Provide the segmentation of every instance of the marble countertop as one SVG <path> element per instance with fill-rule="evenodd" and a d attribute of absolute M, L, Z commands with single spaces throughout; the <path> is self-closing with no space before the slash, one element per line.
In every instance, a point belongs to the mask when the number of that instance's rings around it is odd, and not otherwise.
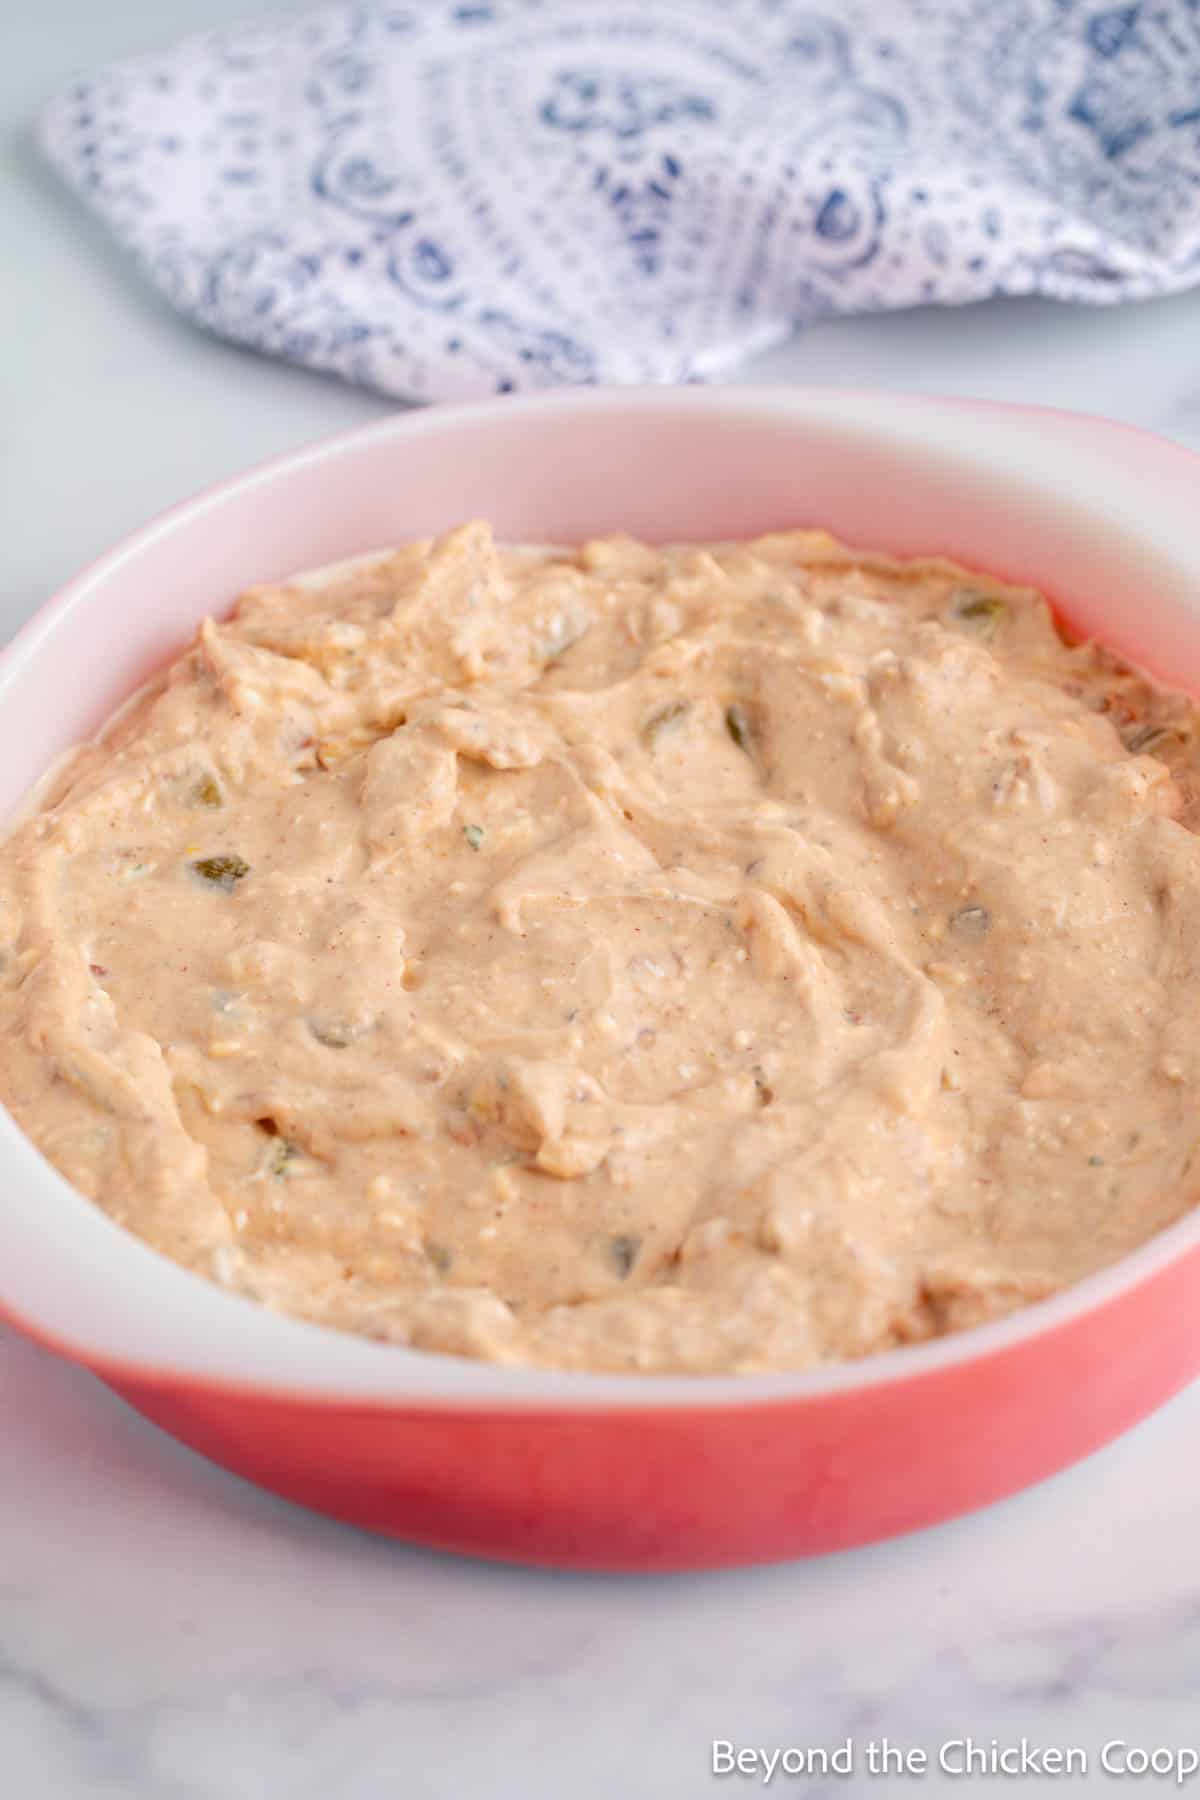
<path fill-rule="evenodd" d="M 958 1773 L 958 1741 L 1081 1752 L 1091 1772 L 1074 1783 L 1166 1791 L 1200 1745 L 1200 1450 L 1200 1390 L 1195 1388 L 1087 1463 L 983 1514 L 869 1550 L 770 1569 L 657 1579 L 563 1576 L 460 1561 L 368 1538 L 285 1506 L 212 1468 L 138 1419 L 93 1380 L 0 1331 L 0 1793 L 20 1800 L 392 1800 L 684 1797 L 761 1787 L 765 1770 L 714 1778 L 712 1741 L 793 1752 L 769 1786 L 810 1795 L 929 1788 L 1041 1791 L 1067 1776 Z M 36 103 L 79 68 L 246 12 L 244 0 L 40 0 L 6 23 L 0 71 L 0 207 L 7 233 L 0 302 L 6 326 L 0 360 L 0 635 L 6 635 L 81 563 L 163 506 L 259 457 L 384 411 L 385 402 L 238 352 L 187 330 L 141 287 L 39 166 L 27 133 Z M 753 381 L 875 384 L 1038 401 L 1110 414 L 1200 446 L 1200 294 L 1106 313 L 1026 302 L 826 324 L 747 371 Z M 930 1755 L 925 1774 L 871 1778 L 867 1748 L 883 1739 Z M 802 1751 L 833 1751 L 851 1740 L 852 1775 L 792 1774 Z M 1167 1773 L 1136 1778 L 1138 1750 L 1176 1759 Z"/>

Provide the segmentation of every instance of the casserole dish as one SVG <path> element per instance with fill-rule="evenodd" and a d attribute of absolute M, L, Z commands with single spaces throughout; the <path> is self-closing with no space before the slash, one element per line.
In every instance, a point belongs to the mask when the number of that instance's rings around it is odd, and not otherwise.
<path fill-rule="evenodd" d="M 0 1307 L 15 1326 L 95 1372 L 138 1410 L 204 1454 L 274 1491 L 348 1521 L 441 1547 L 557 1566 L 660 1570 L 768 1560 L 866 1542 L 978 1507 L 1075 1461 L 1159 1404 L 1200 1369 L 1200 1216 L 1189 1216 L 1111 1268 L 1004 1320 L 870 1358 L 796 1374 L 718 1377 L 568 1374 L 489 1365 L 378 1344 L 276 1315 L 193 1277 L 148 1249 L 71 1190 L 5 1117 L 0 1118 Z M 1044 411 L 894 394 L 723 389 L 574 391 L 399 416 L 275 461 L 175 510 L 84 573 L 26 627 L 0 659 L 0 805 L 10 817 L 42 773 L 183 646 L 204 614 L 225 611 L 239 590 L 484 516 L 508 542 L 571 542 L 620 529 L 656 542 L 743 537 L 785 526 L 821 526 L 849 543 L 902 556 L 940 554 L 1044 590 L 1074 633 L 1095 636 L 1170 685 L 1200 690 L 1200 556 L 1192 523 L 1200 462 L 1188 452 L 1121 426 Z"/>

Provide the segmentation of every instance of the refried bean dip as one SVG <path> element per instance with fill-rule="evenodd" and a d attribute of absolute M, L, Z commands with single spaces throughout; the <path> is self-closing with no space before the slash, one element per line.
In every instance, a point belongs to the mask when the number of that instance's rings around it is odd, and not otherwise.
<path fill-rule="evenodd" d="M 476 523 L 335 572 L 252 591 L 65 768 L 8 841 L 0 875 L 0 1096 L 29 1136 L 76 1188 L 167 1256 L 277 1310 L 424 1349 L 583 1370 L 764 1371 L 851 1357 L 971 1325 L 1050 1294 L 1138 1246 L 1192 1204 L 1200 1177 L 1200 853 L 1195 710 L 1093 646 L 1064 643 L 1042 598 L 937 560 L 900 563 L 806 532 L 664 551 L 617 537 L 566 550 L 498 548 Z"/>

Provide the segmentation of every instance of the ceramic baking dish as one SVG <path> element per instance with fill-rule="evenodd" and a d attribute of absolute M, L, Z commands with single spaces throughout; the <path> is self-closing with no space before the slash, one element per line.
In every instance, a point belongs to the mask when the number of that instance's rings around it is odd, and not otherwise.
<path fill-rule="evenodd" d="M 1200 1369 L 1200 1214 L 1188 1217 L 1116 1266 L 1008 1319 L 925 1344 L 807 1373 L 756 1377 L 597 1376 L 505 1369 L 370 1342 L 272 1314 L 179 1269 L 135 1240 L 74 1192 L 0 1114 L 0 1308 L 15 1326 L 96 1373 L 150 1419 L 216 1461 L 292 1499 L 372 1529 L 460 1551 L 561 1566 L 661 1570 L 775 1559 L 876 1540 L 986 1504 L 1078 1459 L 1160 1404 Z M 1200 689 L 1200 458 L 1140 432 L 1064 413 L 889 393 L 693 388 L 571 391 L 400 415 L 262 467 L 175 510 L 102 559 L 41 611 L 0 657 L 0 812 L 11 815 L 32 783 L 186 641 L 205 612 L 225 610 L 238 590 L 483 515 L 506 540 L 570 541 L 619 528 L 658 541 L 742 536 L 784 526 L 823 526 L 853 543 L 902 554 L 942 553 L 1045 589 L 1074 629 L 1094 633 L 1170 683 Z"/>

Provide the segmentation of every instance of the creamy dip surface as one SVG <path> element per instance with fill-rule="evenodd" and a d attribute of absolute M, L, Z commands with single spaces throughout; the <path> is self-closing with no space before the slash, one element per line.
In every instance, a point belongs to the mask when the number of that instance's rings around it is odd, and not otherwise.
<path fill-rule="evenodd" d="M 1042 598 L 939 561 L 899 563 L 799 531 L 731 545 L 654 549 L 617 537 L 566 550 L 505 549 L 479 523 L 324 576 L 250 591 L 93 744 L 76 752 L 7 845 L 0 877 L 0 1099 L 74 1186 L 163 1253 L 272 1308 L 399 1343 L 511 1362 L 600 1370 L 761 1372 L 854 1356 L 968 1326 L 1048 1295 L 1129 1251 L 1194 1204 L 1200 1179 L 1200 892 L 1196 712 L 1093 646 L 1064 643 Z"/>

